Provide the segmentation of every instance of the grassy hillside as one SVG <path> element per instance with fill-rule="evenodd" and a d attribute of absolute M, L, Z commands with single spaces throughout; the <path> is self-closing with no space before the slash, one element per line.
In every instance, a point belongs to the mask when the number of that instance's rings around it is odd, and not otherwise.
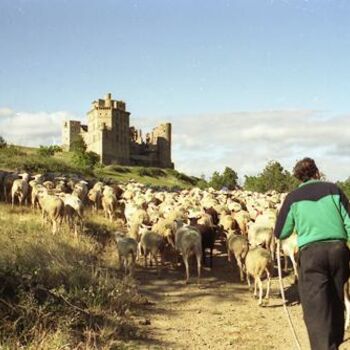
<path fill-rule="evenodd" d="M 97 177 L 103 179 L 108 178 L 123 182 L 133 179 L 141 183 L 154 186 L 173 188 L 186 188 L 194 186 L 198 182 L 199 178 L 191 177 L 171 169 L 148 168 L 142 167 L 130 167 L 113 165 L 103 166 L 99 165 L 92 169 L 83 168 L 76 165 L 71 152 L 60 152 L 56 153 L 52 156 L 46 156 L 40 155 L 37 148 L 32 148 L 16 146 L 8 146 L 10 147 L 0 149 L 0 170 L 20 171 L 24 170 L 34 172 L 74 173 L 81 174 L 90 177 Z"/>
<path fill-rule="evenodd" d="M 132 316 L 147 301 L 140 296 L 132 280 L 124 278 L 117 268 L 119 263 L 115 247 L 110 238 L 109 231 L 117 229 L 104 219 L 89 212 L 84 233 L 77 240 L 65 228 L 53 237 L 48 225 L 42 225 L 40 213 L 27 208 L 11 207 L 5 203 L 0 206 L 0 349 L 117 349 L 124 348 L 125 340 L 139 338 L 142 334 Z"/>

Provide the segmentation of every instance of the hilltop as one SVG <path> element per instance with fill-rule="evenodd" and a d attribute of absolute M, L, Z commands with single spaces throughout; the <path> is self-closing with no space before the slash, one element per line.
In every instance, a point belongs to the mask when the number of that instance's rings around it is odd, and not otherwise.
<path fill-rule="evenodd" d="M 4 148 L 0 148 L 0 158 L 1 170 L 10 171 L 50 172 L 64 174 L 76 174 L 83 175 L 89 178 L 98 178 L 102 180 L 111 179 L 120 182 L 126 182 L 132 179 L 143 184 L 155 187 L 165 187 L 171 189 L 180 189 L 194 187 L 201 179 L 184 174 L 173 169 L 166 169 L 136 166 L 127 166 L 111 165 L 105 166 L 99 164 L 91 168 L 82 166 L 78 166 L 74 160 L 74 153 L 63 151 L 55 152 L 53 155 L 43 154 L 40 148 L 18 146 L 16 145 L 11 145 Z"/>

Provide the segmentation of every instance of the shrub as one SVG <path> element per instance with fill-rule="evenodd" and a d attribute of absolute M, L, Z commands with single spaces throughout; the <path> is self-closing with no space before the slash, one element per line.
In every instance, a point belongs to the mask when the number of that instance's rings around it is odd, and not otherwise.
<path fill-rule="evenodd" d="M 166 176 L 166 172 L 164 170 L 157 168 L 139 168 L 137 172 L 139 176 L 142 176 L 157 177 L 155 178 L 160 177 Z"/>
<path fill-rule="evenodd" d="M 78 167 L 82 169 L 92 169 L 99 161 L 99 155 L 94 152 L 90 151 L 82 153 L 78 152 L 74 152 L 73 157 L 73 163 Z"/>
<path fill-rule="evenodd" d="M 60 149 L 61 152 L 63 150 L 58 146 L 52 146 L 54 145 L 48 146 L 44 146 L 40 145 L 40 146 L 37 152 L 38 152 L 39 155 L 44 157 L 53 156 L 58 150 L 56 149 Z"/>

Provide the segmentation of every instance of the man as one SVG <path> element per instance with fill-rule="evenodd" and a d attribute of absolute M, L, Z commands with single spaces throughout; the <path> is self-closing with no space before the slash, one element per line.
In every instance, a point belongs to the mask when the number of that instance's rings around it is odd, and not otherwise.
<path fill-rule="evenodd" d="M 309 337 L 312 350 L 335 349 L 343 342 L 344 332 L 344 284 L 350 276 L 349 265 L 350 254 L 346 244 L 350 237 L 350 211 L 349 202 L 342 190 L 332 183 L 320 181 L 320 173 L 313 159 L 305 157 L 294 166 L 294 176 L 301 181 L 300 187 L 287 195 L 278 216 L 275 229 L 275 236 L 280 239 L 288 238 L 295 230 L 298 236 L 299 258 L 299 290 L 305 322 Z"/>

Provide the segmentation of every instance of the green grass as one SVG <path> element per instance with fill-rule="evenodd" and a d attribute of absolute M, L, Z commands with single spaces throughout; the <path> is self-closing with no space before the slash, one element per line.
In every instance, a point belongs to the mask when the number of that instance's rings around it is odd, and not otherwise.
<path fill-rule="evenodd" d="M 33 213 L 31 209 L 16 207 L 12 210 L 9 205 L 0 204 L 0 349 L 71 349 L 75 348 L 94 349 L 119 349 L 127 339 L 136 339 L 141 336 L 140 331 L 126 314 L 127 310 L 136 311 L 146 301 L 139 294 L 133 280 L 124 278 L 118 270 L 118 260 L 115 247 L 110 238 L 110 231 L 116 229 L 115 225 L 100 217 L 89 213 L 84 234 L 80 235 L 78 240 L 64 227 L 57 235 L 53 236 L 50 227 L 42 222 L 39 212 Z"/>
<path fill-rule="evenodd" d="M 165 169 L 141 167 L 135 166 L 131 167 L 115 165 L 101 166 L 100 164 L 93 169 L 85 169 L 75 165 L 72 158 L 72 153 L 68 152 L 60 152 L 52 156 L 45 157 L 38 154 L 38 149 L 18 146 L 11 146 L 7 148 L 0 149 L 0 158 L 1 170 L 16 171 L 26 171 L 42 173 L 49 172 L 71 174 L 75 173 L 84 175 L 88 177 L 96 177 L 102 179 L 112 179 L 121 182 L 126 182 L 132 179 L 138 182 L 148 185 L 157 187 L 176 188 L 180 189 L 193 187 L 200 179 L 189 176 L 172 169 Z"/>

